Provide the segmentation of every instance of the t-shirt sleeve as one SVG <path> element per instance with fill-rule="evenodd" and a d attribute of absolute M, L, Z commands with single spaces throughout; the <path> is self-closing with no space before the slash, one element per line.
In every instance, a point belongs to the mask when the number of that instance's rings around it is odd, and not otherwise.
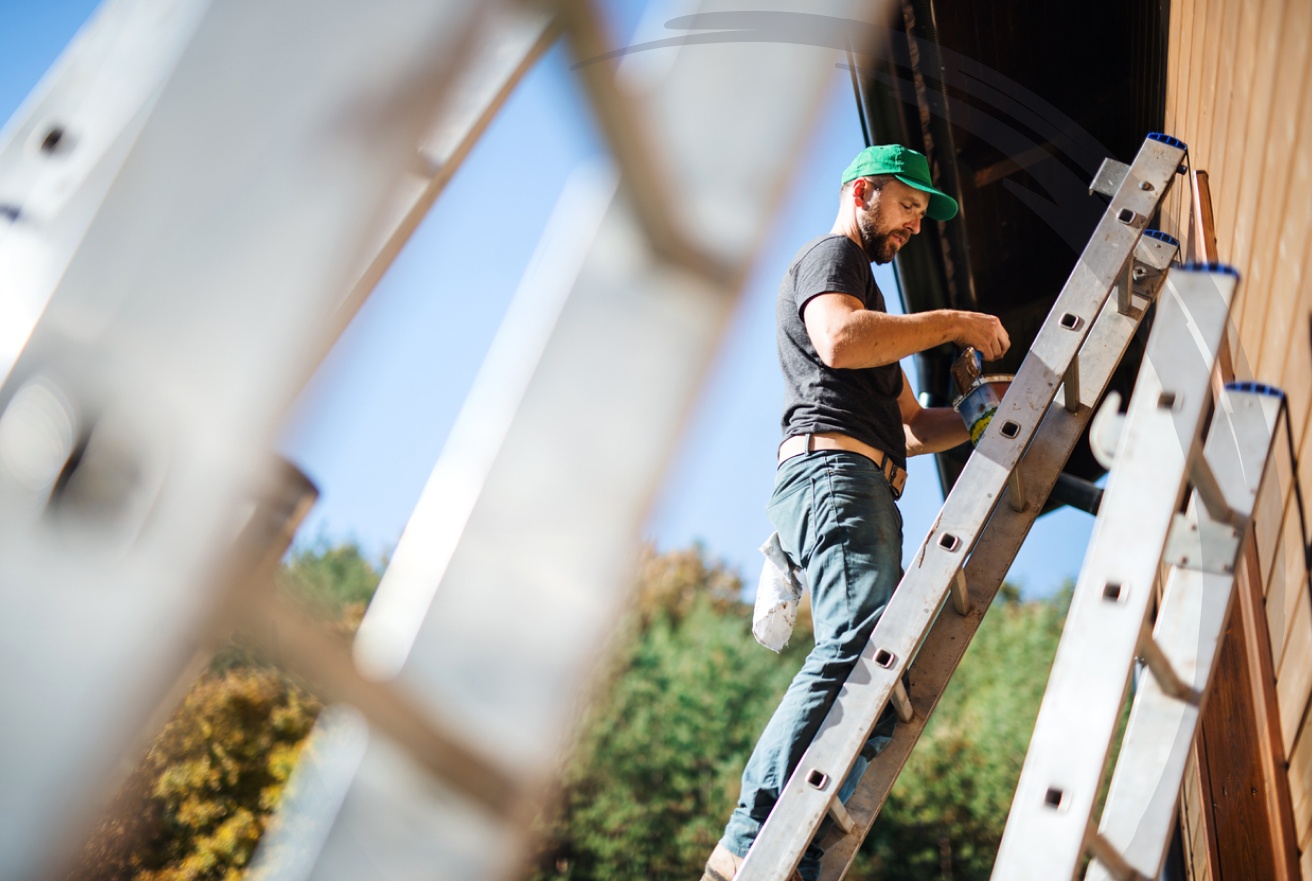
<path fill-rule="evenodd" d="M 851 241 L 841 237 L 831 237 L 821 241 L 801 258 L 796 265 L 794 287 L 794 305 L 800 318 L 804 307 L 811 298 L 823 293 L 833 292 L 846 294 L 856 297 L 867 307 L 869 267 Z"/>

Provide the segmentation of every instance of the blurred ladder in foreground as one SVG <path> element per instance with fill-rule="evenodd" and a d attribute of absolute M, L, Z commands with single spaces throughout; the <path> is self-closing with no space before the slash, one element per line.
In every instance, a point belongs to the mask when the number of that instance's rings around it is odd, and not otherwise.
<path fill-rule="evenodd" d="M 1179 172 L 1186 146 L 1168 135 L 1148 135 L 1131 166 L 1106 159 L 1090 188 L 1112 199 L 993 418 L 945 502 L 939 516 L 873 632 L 868 645 L 747 856 L 737 881 L 785 881 L 827 815 L 834 821 L 825 831 L 822 879 L 843 877 L 994 597 L 1011 562 L 1052 489 L 1150 303 L 1157 297 L 1178 246 L 1173 238 L 1144 227 Z M 868 767 L 854 795 L 842 805 L 836 796 L 877 718 L 892 699 L 901 721 L 890 744 Z M 900 678 L 910 669 L 911 688 L 905 690 Z M 950 603 L 954 613 L 939 614 Z"/>
<path fill-rule="evenodd" d="M 604 20 L 587 0 L 471 4 L 449 0 L 323 3 L 318 0 L 109 0 L 0 138 L 0 261 L 23 314 L 0 331 L 0 579 L 10 616 L 3 649 L 14 675 L 0 679 L 1 880 L 54 876 L 85 835 L 120 765 L 194 656 L 235 628 L 330 699 L 277 830 L 256 857 L 255 878 L 498 879 L 518 873 L 531 852 L 532 824 L 627 593 L 641 525 L 747 273 L 768 229 L 842 55 L 823 46 L 730 40 L 713 47 L 675 46 L 614 62 Z M 563 199 L 386 574 L 350 657 L 271 596 L 276 559 L 312 490 L 267 468 L 276 435 L 299 390 L 520 75 L 562 33 L 617 169 L 580 176 Z M 860 0 L 797 3 L 795 9 L 849 30 L 855 20 L 883 24 L 888 5 Z M 736 12 L 736 3 L 707 0 L 699 14 Z M 528 169 L 512 168 L 515 185 L 534 183 Z"/>
<path fill-rule="evenodd" d="M 1202 263 L 1171 272 L 1131 401 L 1119 431 L 1120 439 L 1102 446 L 1113 459 L 1107 487 L 1050 676 L 992 876 L 996 880 L 1074 878 L 1086 850 L 1093 854 L 1086 880 L 1148 881 L 1158 878 L 1167 851 L 1180 785 L 1234 592 L 1235 570 L 1286 401 L 1281 392 L 1253 383 L 1231 384 L 1214 399 L 1210 384 L 1238 279 L 1227 267 Z M 1152 675 L 1141 677 L 1107 799 L 1097 829 L 1092 816 L 1137 655 Z M 1163 565 L 1169 570 L 1154 624 L 1148 620 Z M 1188 484 L 1194 487 L 1184 508 L 1180 503 Z"/>

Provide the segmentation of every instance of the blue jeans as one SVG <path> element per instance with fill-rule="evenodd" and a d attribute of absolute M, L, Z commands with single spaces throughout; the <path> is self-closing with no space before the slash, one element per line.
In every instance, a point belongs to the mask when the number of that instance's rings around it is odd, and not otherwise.
<path fill-rule="evenodd" d="M 736 856 L 745 856 L 795 768 L 814 737 L 890 599 L 901 574 L 902 519 L 886 479 L 868 458 L 854 453 L 825 450 L 794 456 L 778 468 L 774 493 L 766 510 L 789 557 L 806 570 L 811 596 L 815 646 L 790 685 L 745 766 L 739 803 L 727 826 L 721 843 Z M 891 739 L 895 716 L 888 706 L 840 791 L 841 801 L 850 796 L 867 764 Z M 798 867 L 803 878 L 812 881 L 819 876 L 821 848 L 813 841 Z"/>

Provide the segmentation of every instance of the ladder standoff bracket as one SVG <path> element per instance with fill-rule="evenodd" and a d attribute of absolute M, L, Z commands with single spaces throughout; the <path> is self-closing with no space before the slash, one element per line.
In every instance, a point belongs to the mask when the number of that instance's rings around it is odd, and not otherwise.
<path fill-rule="evenodd" d="M 1090 448 L 1097 461 L 1106 469 L 1111 469 L 1115 461 L 1118 447 L 1122 436 L 1126 416 L 1121 411 L 1121 395 L 1115 391 L 1108 391 L 1103 404 L 1098 408 L 1091 421 L 1089 435 Z"/>
<path fill-rule="evenodd" d="M 1184 568 L 1216 574 L 1232 574 L 1244 534 L 1231 523 L 1220 523 L 1205 516 L 1196 519 L 1188 515 L 1177 513 L 1168 537 L 1164 557 L 1166 562 Z"/>

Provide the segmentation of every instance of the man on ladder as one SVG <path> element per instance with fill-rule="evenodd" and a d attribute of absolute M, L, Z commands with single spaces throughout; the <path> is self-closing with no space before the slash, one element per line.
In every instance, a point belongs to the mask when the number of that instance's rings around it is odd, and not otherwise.
<path fill-rule="evenodd" d="M 901 572 L 902 522 L 895 503 L 904 488 L 907 456 L 947 450 L 969 439 L 963 420 L 950 408 L 921 408 L 899 364 L 900 358 L 947 343 L 976 347 L 987 361 L 1000 358 L 1008 349 L 1009 339 L 997 317 L 948 309 L 903 316 L 888 315 L 869 263 L 888 263 L 919 229 L 923 217 L 945 222 L 957 214 L 957 202 L 933 186 L 925 156 L 899 145 L 878 145 L 863 150 L 844 172 L 839 213 L 829 234 L 807 242 L 793 259 L 782 283 L 777 308 L 777 340 L 786 388 L 782 442 L 774 491 L 767 510 L 791 565 L 805 571 L 811 592 L 815 645 L 759 740 L 745 768 L 739 803 L 706 867 L 703 881 L 730 881 L 842 687 L 898 583 Z M 891 706 L 876 726 L 839 795 L 847 798 L 867 764 L 890 740 L 894 719 Z M 803 881 L 814 881 L 820 870 L 821 849 L 813 842 L 798 868 Z"/>

